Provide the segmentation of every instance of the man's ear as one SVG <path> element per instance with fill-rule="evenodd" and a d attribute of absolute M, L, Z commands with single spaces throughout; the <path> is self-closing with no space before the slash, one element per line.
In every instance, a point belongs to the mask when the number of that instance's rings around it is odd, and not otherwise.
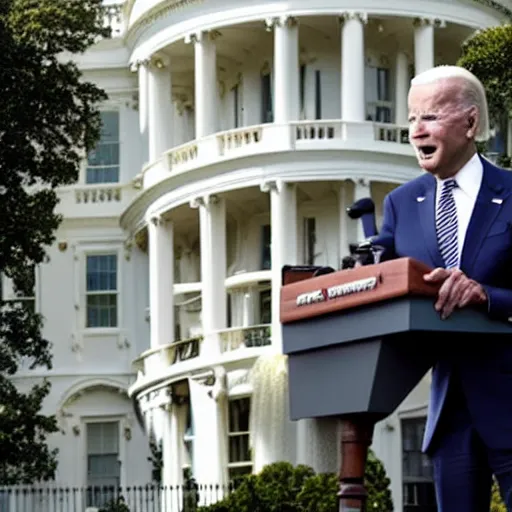
<path fill-rule="evenodd" d="M 467 128 L 466 135 L 468 139 L 475 139 L 477 134 L 480 121 L 480 114 L 478 109 L 476 106 L 472 106 L 469 110 L 466 120 L 467 124 Z"/>

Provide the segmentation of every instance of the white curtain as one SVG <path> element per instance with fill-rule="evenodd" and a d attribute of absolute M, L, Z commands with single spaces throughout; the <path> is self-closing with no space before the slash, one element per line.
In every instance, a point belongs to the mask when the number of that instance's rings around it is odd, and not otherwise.
<path fill-rule="evenodd" d="M 339 420 L 330 418 L 310 418 L 297 421 L 297 458 L 296 463 L 308 465 L 314 469 L 316 473 L 338 472 L 339 468 L 339 442 L 340 424 Z"/>
<path fill-rule="evenodd" d="M 251 372 L 251 377 L 253 392 L 252 396 L 250 425 L 251 437 L 251 445 L 253 452 L 253 468 L 255 473 L 259 472 L 265 465 L 279 461 L 295 462 L 296 440 L 296 429 L 294 424 L 289 418 L 288 379 L 287 359 L 285 355 L 277 354 L 276 355 L 262 356 L 255 363 Z"/>

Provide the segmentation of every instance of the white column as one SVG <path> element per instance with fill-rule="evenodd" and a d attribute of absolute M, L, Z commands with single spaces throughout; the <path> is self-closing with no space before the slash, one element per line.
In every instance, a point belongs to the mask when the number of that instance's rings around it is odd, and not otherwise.
<path fill-rule="evenodd" d="M 203 332 L 207 334 L 227 328 L 227 295 L 225 286 L 226 272 L 226 208 L 224 199 L 215 195 L 211 195 L 195 202 L 199 205 L 200 227 L 201 270 L 202 292 L 202 320 Z"/>
<path fill-rule="evenodd" d="M 435 21 L 427 19 L 416 19 L 414 22 L 414 42 L 415 64 L 415 75 L 434 67 L 434 29 Z"/>
<path fill-rule="evenodd" d="M 218 96 L 216 49 L 212 34 L 208 32 L 200 32 L 187 37 L 186 42 L 194 42 L 195 60 L 195 132 L 196 138 L 200 138 L 218 131 Z"/>
<path fill-rule="evenodd" d="M 147 69 L 148 61 L 137 61 L 132 67 L 132 71 L 137 71 L 138 75 L 138 83 L 139 97 L 138 101 L 139 119 L 139 125 L 140 133 L 143 134 L 147 131 L 148 111 L 148 74 Z"/>
<path fill-rule="evenodd" d="M 408 60 L 407 55 L 403 52 L 399 51 L 396 55 L 395 68 L 395 124 L 404 126 L 408 124 L 408 107 L 407 100 L 409 85 L 409 81 Z"/>
<path fill-rule="evenodd" d="M 298 24 L 296 18 L 286 16 L 277 19 L 267 20 L 267 25 L 274 26 L 274 119 L 275 123 L 286 123 L 290 121 L 298 120 L 300 115 L 300 99 L 299 95 L 300 81 L 299 56 L 299 37 Z"/>
<path fill-rule="evenodd" d="M 349 243 L 354 239 L 355 228 L 353 231 L 351 221 L 348 217 L 346 209 L 350 206 L 349 201 L 349 192 L 346 181 L 340 183 L 338 205 L 339 203 L 339 223 L 338 227 L 339 233 L 339 259 L 338 264 L 340 269 L 343 257 L 350 255 Z"/>
<path fill-rule="evenodd" d="M 168 59 L 160 56 L 154 56 L 148 67 L 147 87 L 148 89 L 148 114 L 149 148 L 149 160 L 151 162 L 161 157 L 162 153 L 169 149 L 173 146 L 172 132 L 173 122 L 173 109 L 171 93 L 171 73 Z"/>
<path fill-rule="evenodd" d="M 174 341 L 174 299 L 173 295 L 174 275 L 174 267 L 173 226 L 171 221 L 165 220 L 160 217 L 153 217 L 148 224 L 149 246 L 150 328 L 151 349 Z"/>
<path fill-rule="evenodd" d="M 176 486 L 183 484 L 182 468 L 181 449 L 182 439 L 180 439 L 179 416 L 179 407 L 175 404 L 169 404 L 165 406 L 163 413 L 163 428 L 162 451 L 162 460 L 163 464 L 162 471 L 162 484 L 165 489 L 162 498 L 162 505 L 167 512 L 179 512 L 180 508 L 179 506 L 178 493 Z"/>
<path fill-rule="evenodd" d="M 342 52 L 342 80 L 341 94 L 342 116 L 343 121 L 354 122 L 364 122 L 366 117 L 365 90 L 365 58 L 364 35 L 364 25 L 367 21 L 366 14 L 360 13 L 345 13 L 342 18 L 341 38 Z"/>
<path fill-rule="evenodd" d="M 286 264 L 294 265 L 298 263 L 297 236 L 297 204 L 296 185 L 278 181 L 261 184 L 261 190 L 270 192 L 271 212 L 271 269 L 272 301 L 272 343 L 278 353 L 282 353 L 282 329 L 280 321 L 280 306 L 281 268 Z"/>
<path fill-rule="evenodd" d="M 354 202 L 360 199 L 365 198 L 371 198 L 371 184 L 369 180 L 365 179 L 356 179 L 354 187 Z M 359 242 L 365 239 L 362 223 L 360 220 L 357 220 L 357 241 Z"/>

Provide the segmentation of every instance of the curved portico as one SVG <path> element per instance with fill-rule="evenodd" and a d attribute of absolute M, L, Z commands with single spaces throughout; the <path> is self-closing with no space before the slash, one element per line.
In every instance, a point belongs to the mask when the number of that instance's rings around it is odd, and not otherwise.
<path fill-rule="evenodd" d="M 318 426 L 302 421 L 290 430 L 293 448 L 279 449 L 264 440 L 268 428 L 259 422 L 239 420 L 250 399 L 255 413 L 285 430 L 285 420 L 269 413 L 276 402 L 263 400 L 273 382 L 281 409 L 286 408 L 285 365 L 282 360 L 279 314 L 281 267 L 285 264 L 317 264 L 338 267 L 350 243 L 362 238 L 361 227 L 346 217 L 346 208 L 357 198 L 373 196 L 380 222 L 382 199 L 391 189 L 420 174 L 408 140 L 407 95 L 412 75 L 435 65 L 456 63 L 461 43 L 477 28 L 499 23 L 501 13 L 477 2 L 395 1 L 391 5 L 375 0 L 357 2 L 326 0 L 314 3 L 297 0 L 245 6 L 238 1 L 131 2 L 126 39 L 131 51 L 131 67 L 138 75 L 140 129 L 148 144 L 147 162 L 134 182 L 140 192 L 123 214 L 120 223 L 142 250 L 149 253 L 149 295 L 150 347 L 134 362 L 139 376 L 129 391 L 149 428 L 163 440 L 166 483 L 173 484 L 183 481 L 180 468 L 191 465 L 195 475 L 204 475 L 205 456 L 210 457 L 218 483 L 253 469 L 273 460 L 305 461 L 304 443 L 316 446 Z M 375 434 L 381 456 L 398 443 L 400 415 L 388 419 Z M 423 383 L 399 412 L 405 417 L 424 414 L 428 385 Z M 208 432 L 189 419 L 199 411 L 200 402 L 220 438 L 211 451 L 205 449 Z M 402 502 L 401 467 L 389 454 L 395 503 Z M 207 451 L 187 453 L 190 442 Z M 326 425 L 323 435 L 335 435 L 335 427 Z M 249 455 L 249 437 L 259 455 Z M 226 413 L 234 424 L 221 423 Z"/>

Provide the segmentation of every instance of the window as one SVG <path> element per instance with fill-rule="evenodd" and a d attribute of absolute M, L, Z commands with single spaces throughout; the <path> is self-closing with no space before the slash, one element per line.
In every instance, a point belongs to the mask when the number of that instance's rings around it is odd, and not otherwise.
<path fill-rule="evenodd" d="M 241 89 L 239 85 L 237 83 L 232 90 L 233 95 L 234 115 L 234 128 L 238 128 L 240 126 L 241 100 Z"/>
<path fill-rule="evenodd" d="M 306 66 L 303 64 L 301 64 L 300 69 L 299 75 L 300 77 L 300 86 L 299 90 L 300 100 L 300 105 L 301 119 L 305 118 L 305 92 L 306 86 Z"/>
<path fill-rule="evenodd" d="M 5 302 L 13 305 L 18 303 L 32 312 L 35 312 L 36 306 L 35 302 L 36 278 L 36 273 L 35 266 L 32 266 L 27 268 L 27 272 L 24 278 L 24 282 L 20 287 L 16 286 L 12 279 L 5 276 L 0 275 L 0 299 Z"/>
<path fill-rule="evenodd" d="M 260 312 L 259 324 L 271 324 L 271 289 L 267 289 L 260 292 L 259 297 L 259 314 Z"/>
<path fill-rule="evenodd" d="M 261 76 L 262 88 L 262 123 L 272 123 L 274 116 L 273 109 L 272 86 L 272 78 L 270 73 Z"/>
<path fill-rule="evenodd" d="M 367 85 L 367 118 L 376 122 L 383 123 L 387 123 L 391 122 L 391 106 L 392 108 L 390 89 L 390 70 L 386 68 L 367 66 L 365 73 L 365 78 Z"/>
<path fill-rule="evenodd" d="M 270 224 L 266 224 L 261 226 L 261 270 L 267 270 L 271 268 L 271 228 Z"/>
<path fill-rule="evenodd" d="M 88 255 L 86 259 L 86 327 L 91 328 L 103 327 L 101 328 L 117 327 L 118 323 L 117 292 L 117 254 L 105 254 L 103 255 Z"/>
<path fill-rule="evenodd" d="M 304 218 L 304 261 L 306 265 L 314 265 L 316 253 L 315 254 L 316 244 L 316 218 Z"/>
<path fill-rule="evenodd" d="M 86 427 L 87 457 L 87 484 L 89 488 L 87 499 L 87 506 L 100 507 L 113 498 L 120 485 L 119 437 L 119 421 L 111 421 L 107 422 L 87 423 Z M 110 488 L 105 490 L 104 486 Z"/>
<path fill-rule="evenodd" d="M 322 101 L 321 95 L 322 97 L 321 82 L 321 74 L 320 70 L 315 70 L 315 119 L 322 119 Z"/>
<path fill-rule="evenodd" d="M 229 450 L 229 461 L 228 465 L 229 479 L 231 481 L 241 476 L 252 472 L 252 464 L 251 455 L 249 447 L 249 426 L 250 404 L 250 398 L 246 397 L 238 399 L 233 399 L 229 401 L 229 430 L 228 434 Z"/>
<path fill-rule="evenodd" d="M 190 471 L 190 474 L 193 475 L 193 453 L 194 431 L 193 419 L 192 412 L 192 408 L 190 402 L 187 407 L 187 418 L 185 434 L 184 433 L 183 439 L 185 447 L 185 452 L 186 460 L 182 467 L 183 471 Z"/>
<path fill-rule="evenodd" d="M 102 125 L 100 139 L 95 148 L 88 154 L 88 163 L 86 173 L 86 184 L 109 183 L 119 182 L 120 161 L 119 156 L 119 112 L 113 111 L 105 111 L 101 113 L 101 121 Z"/>
<path fill-rule="evenodd" d="M 425 426 L 426 418 L 414 418 L 412 419 L 404 419 L 401 424 L 402 436 L 403 474 L 403 508 L 404 512 L 437 512 L 435 493 L 433 480 L 432 467 L 430 460 L 421 450 L 422 443 Z"/>

